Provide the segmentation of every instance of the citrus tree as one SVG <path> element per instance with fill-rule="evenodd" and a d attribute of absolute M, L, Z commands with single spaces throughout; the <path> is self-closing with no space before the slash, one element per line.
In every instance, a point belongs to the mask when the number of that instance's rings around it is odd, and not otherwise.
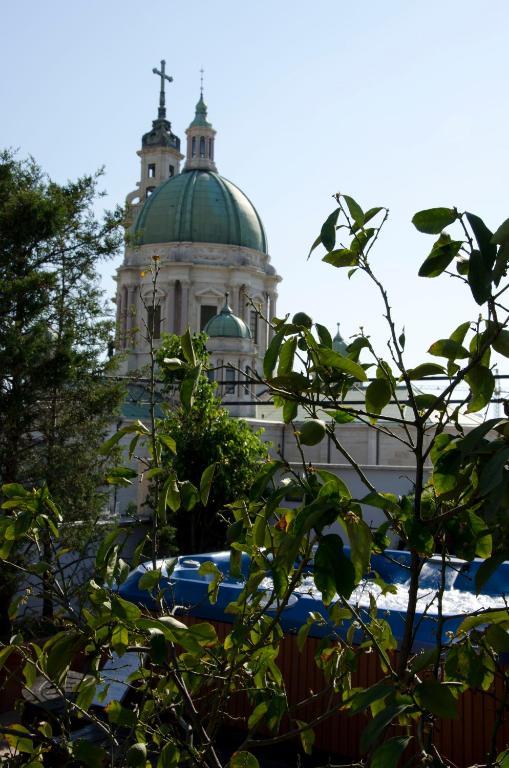
<path fill-rule="evenodd" d="M 246 496 L 229 504 L 233 520 L 226 534 L 231 551 L 228 576 L 241 586 L 226 610 L 231 619 L 220 638 L 214 623 L 177 618 L 166 584 L 176 562 L 155 559 L 139 572 L 137 585 L 145 593 L 150 611 L 121 597 L 116 588 L 127 578 L 128 566 L 121 560 L 114 532 L 103 542 L 96 559 L 97 578 L 89 584 L 89 605 L 80 617 L 69 611 L 48 642 L 24 644 L 22 631 L 0 650 L 0 664 L 21 654 L 18 674 L 29 687 L 37 674 L 61 686 L 78 652 L 88 657 L 88 674 L 78 686 L 76 700 L 68 699 L 58 738 L 40 718 L 3 731 L 17 751 L 19 764 L 39 766 L 58 749 L 69 759 L 85 765 L 227 766 L 257 768 L 262 747 L 298 738 L 304 751 L 312 751 L 315 727 L 339 712 L 367 715 L 352 764 L 376 767 L 452 765 L 436 736 L 441 719 L 454 716 L 460 697 L 470 690 L 490 691 L 495 711 L 493 732 L 486 735 L 485 766 L 503 768 L 509 759 L 498 737 L 509 698 L 509 676 L 503 661 L 508 645 L 509 613 L 505 604 L 495 610 L 475 609 L 446 632 L 443 602 L 452 548 L 467 561 L 480 557 L 475 588 L 479 591 L 507 556 L 507 529 L 503 513 L 508 495 L 509 422 L 492 418 L 466 433 L 460 412 L 481 413 L 493 394 L 492 351 L 509 356 L 508 312 L 503 302 L 507 287 L 508 221 L 492 233 L 479 217 L 450 208 L 423 210 L 412 219 L 418 230 L 437 237 L 419 272 L 433 279 L 453 269 L 479 306 L 479 318 L 463 322 L 428 348 L 432 358 L 410 368 L 405 363 L 405 338 L 394 322 L 389 300 L 370 259 L 388 213 L 383 207 L 364 210 L 351 197 L 339 196 L 313 247 L 326 246 L 325 262 L 359 272 L 378 287 L 388 326 L 390 356 L 378 354 L 362 331 L 342 355 L 334 350 L 329 331 L 304 314 L 273 321 L 275 333 L 264 361 L 264 378 L 294 435 L 302 458 L 299 468 L 278 458 L 263 463 Z M 375 487 L 342 442 L 342 424 L 355 419 L 403 444 L 415 456 L 412 493 L 398 498 Z M 131 435 L 130 454 L 145 440 L 148 472 L 161 479 L 155 510 L 155 527 L 194 498 L 206 507 L 213 483 L 213 464 L 185 491 L 175 472 L 164 477 L 163 450 L 176 450 L 176 442 L 156 428 L 137 423 L 125 427 L 104 446 L 107 452 L 124 436 Z M 317 606 L 297 633 L 297 648 L 305 649 L 315 625 L 323 627 L 315 659 L 321 671 L 320 688 L 307 691 L 306 701 L 293 701 L 281 665 L 284 612 L 302 586 L 319 594 Z M 58 512 L 45 492 L 11 489 L 0 525 L 0 557 L 7 560 L 12 542 L 38 537 L 47 525 L 58 536 Z M 123 656 L 129 649 L 139 653 L 143 663 L 130 679 L 137 692 L 129 706 L 112 701 L 101 719 L 90 703 L 105 684 L 100 661 L 113 651 Z M 388 549 L 390 531 L 406 545 L 407 593 L 399 642 L 376 600 L 397 588 L 372 571 L 373 562 L 395 561 Z M 308 462 L 306 448 L 329 437 L 364 484 L 364 493 L 354 496 L 341 478 Z M 201 370 L 188 332 L 181 337 L 182 357 L 169 358 L 167 365 L 184 370 L 180 390 L 184 409 L 191 409 Z M 228 703 L 241 695 L 247 708 L 244 737 L 238 751 L 223 758 L 216 747 L 221 727 L 233 717 Z M 201 565 L 210 604 L 219 600 L 225 575 L 213 561 Z M 351 681 L 368 653 L 377 657 L 381 670 L 376 682 L 357 686 Z M 437 629 L 433 646 L 422 653 L 415 642 L 420 622 L 433 611 Z M 433 556 L 439 577 L 425 605 L 418 607 L 420 578 Z M 71 738 L 71 715 L 100 729 L 100 739 Z M 438 374 L 446 378 L 440 394 L 421 394 L 414 383 Z M 355 592 L 368 574 L 377 586 L 364 607 Z M 366 506 L 381 510 L 385 521 L 374 531 L 363 518 Z M 364 400 L 353 408 L 344 401 L 354 384 L 361 385 Z M 112 479 L 127 481 L 134 470 L 118 467 Z M 301 715 L 310 700 L 318 709 L 310 720 Z M 284 504 L 289 492 L 301 500 L 290 510 Z M 468 390 L 460 404 L 454 403 L 460 385 Z M 296 419 L 301 408 L 308 414 L 303 424 Z M 389 403 L 393 415 L 381 417 Z M 494 694 L 493 679 L 502 683 Z M 339 230 L 344 242 L 335 245 Z"/>

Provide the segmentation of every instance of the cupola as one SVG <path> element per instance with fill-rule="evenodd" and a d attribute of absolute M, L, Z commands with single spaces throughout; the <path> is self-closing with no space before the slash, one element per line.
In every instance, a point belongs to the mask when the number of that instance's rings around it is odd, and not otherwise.
<path fill-rule="evenodd" d="M 334 351 L 335 351 L 342 355 L 346 355 L 347 350 L 347 346 L 342 337 L 340 333 L 339 328 L 340 325 L 338 321 L 337 326 L 337 332 L 333 340 L 332 346 Z"/>
<path fill-rule="evenodd" d="M 226 293 L 224 306 L 219 314 L 211 318 L 204 328 L 204 332 L 211 338 L 224 337 L 243 339 L 251 339 L 251 334 L 249 329 L 242 319 L 234 315 L 228 303 L 229 295 L 230 294 Z"/>
<path fill-rule="evenodd" d="M 216 132 L 207 118 L 207 107 L 203 98 L 203 83 L 201 84 L 200 97 L 195 109 L 195 117 L 186 130 L 187 140 L 187 153 L 184 171 L 199 170 L 217 171 L 214 159 L 214 145 Z"/>

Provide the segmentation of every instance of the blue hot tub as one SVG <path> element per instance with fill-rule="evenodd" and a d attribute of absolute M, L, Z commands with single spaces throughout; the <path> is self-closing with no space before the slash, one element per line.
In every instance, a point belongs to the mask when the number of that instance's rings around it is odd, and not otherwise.
<path fill-rule="evenodd" d="M 231 574 L 229 551 L 179 557 L 170 575 L 163 559 L 156 564 L 162 573 L 159 588 L 164 594 L 164 601 L 171 610 L 178 605 L 178 610 L 206 620 L 231 623 L 234 617 L 224 609 L 236 599 L 243 587 L 249 571 L 250 561 L 248 555 L 242 554 L 240 578 Z M 406 612 L 408 589 L 410 553 L 390 550 L 381 555 L 374 555 L 371 560 L 372 570 L 355 590 L 349 602 L 356 607 L 362 617 L 368 619 L 369 595 L 373 593 L 377 600 L 378 616 L 388 622 L 397 641 L 401 640 Z M 454 632 L 466 614 L 482 609 L 505 608 L 504 596 L 509 594 L 509 562 L 503 563 L 484 585 L 481 594 L 476 594 L 475 579 L 482 560 L 465 561 L 452 558 L 448 562 L 446 572 L 446 587 L 443 598 L 443 612 L 445 619 L 442 642 L 446 642 L 450 632 Z M 333 627 L 328 617 L 328 613 L 313 582 L 312 571 L 308 571 L 281 614 L 280 621 L 284 633 L 295 633 L 306 622 L 311 612 L 320 613 L 324 623 L 314 623 L 309 633 L 310 637 L 322 637 L 336 631 L 340 636 L 347 630 L 349 622 L 338 628 Z M 437 557 L 427 561 L 421 570 L 418 606 L 419 616 L 415 638 L 414 650 L 435 647 L 437 627 L 437 593 L 441 580 L 441 560 Z M 122 597 L 152 610 L 158 609 L 158 604 L 150 592 L 139 587 L 139 578 L 153 567 L 151 563 L 144 563 L 132 572 L 118 590 Z M 211 560 L 223 574 L 216 601 L 213 605 L 208 599 L 208 588 L 212 575 L 199 573 L 200 565 Z M 277 610 L 277 601 L 271 601 L 271 579 L 269 570 L 265 581 L 260 584 L 260 590 L 266 593 L 266 611 L 269 615 Z M 395 587 L 397 593 L 382 594 L 380 586 L 374 582 L 377 576 Z"/>

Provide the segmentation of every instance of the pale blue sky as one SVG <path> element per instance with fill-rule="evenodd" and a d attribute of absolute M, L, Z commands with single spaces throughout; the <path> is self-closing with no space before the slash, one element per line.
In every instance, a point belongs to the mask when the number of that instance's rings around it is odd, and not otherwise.
<path fill-rule="evenodd" d="M 273 263 L 284 279 L 280 287 L 279 312 L 305 310 L 334 331 L 337 319 L 346 338 L 362 325 L 383 345 L 382 306 L 360 274 L 349 283 L 346 273 L 321 264 L 318 253 L 307 263 L 306 254 L 332 204 L 331 195 L 338 190 L 353 195 L 365 208 L 384 203 L 392 210 L 385 235 L 373 257 L 374 268 L 388 284 L 397 322 L 406 326 L 409 363 L 420 362 L 432 341 L 478 313 L 455 279 L 425 280 L 414 277 L 433 240 L 414 231 L 409 220 L 416 210 L 434 205 L 453 205 L 480 213 L 493 228 L 509 215 L 508 176 L 508 61 L 509 3 L 505 0 L 395 0 L 363 2 L 279 0 L 195 2 L 112 0 L 19 0 L 2 6 L 0 146 L 19 147 L 21 155 L 32 154 L 55 180 L 61 181 L 106 165 L 107 205 L 120 203 L 137 182 L 139 141 L 156 115 L 159 82 L 150 71 L 164 57 L 175 82 L 167 90 L 168 117 L 182 141 L 199 94 L 199 68 L 205 67 L 205 93 L 210 119 L 217 130 L 216 155 L 219 172 L 239 185 L 256 205 L 265 224 Z M 111 294 L 114 284 L 105 273 L 104 285 Z"/>

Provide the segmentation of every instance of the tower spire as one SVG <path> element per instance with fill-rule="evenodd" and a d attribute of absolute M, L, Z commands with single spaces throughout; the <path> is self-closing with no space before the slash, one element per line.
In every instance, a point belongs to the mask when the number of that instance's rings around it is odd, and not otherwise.
<path fill-rule="evenodd" d="M 166 119 L 165 94 L 165 79 L 169 82 L 173 82 L 173 77 L 166 74 L 165 69 L 166 61 L 161 59 L 161 69 L 153 68 L 152 72 L 160 77 L 160 94 L 159 98 L 158 119 Z"/>

